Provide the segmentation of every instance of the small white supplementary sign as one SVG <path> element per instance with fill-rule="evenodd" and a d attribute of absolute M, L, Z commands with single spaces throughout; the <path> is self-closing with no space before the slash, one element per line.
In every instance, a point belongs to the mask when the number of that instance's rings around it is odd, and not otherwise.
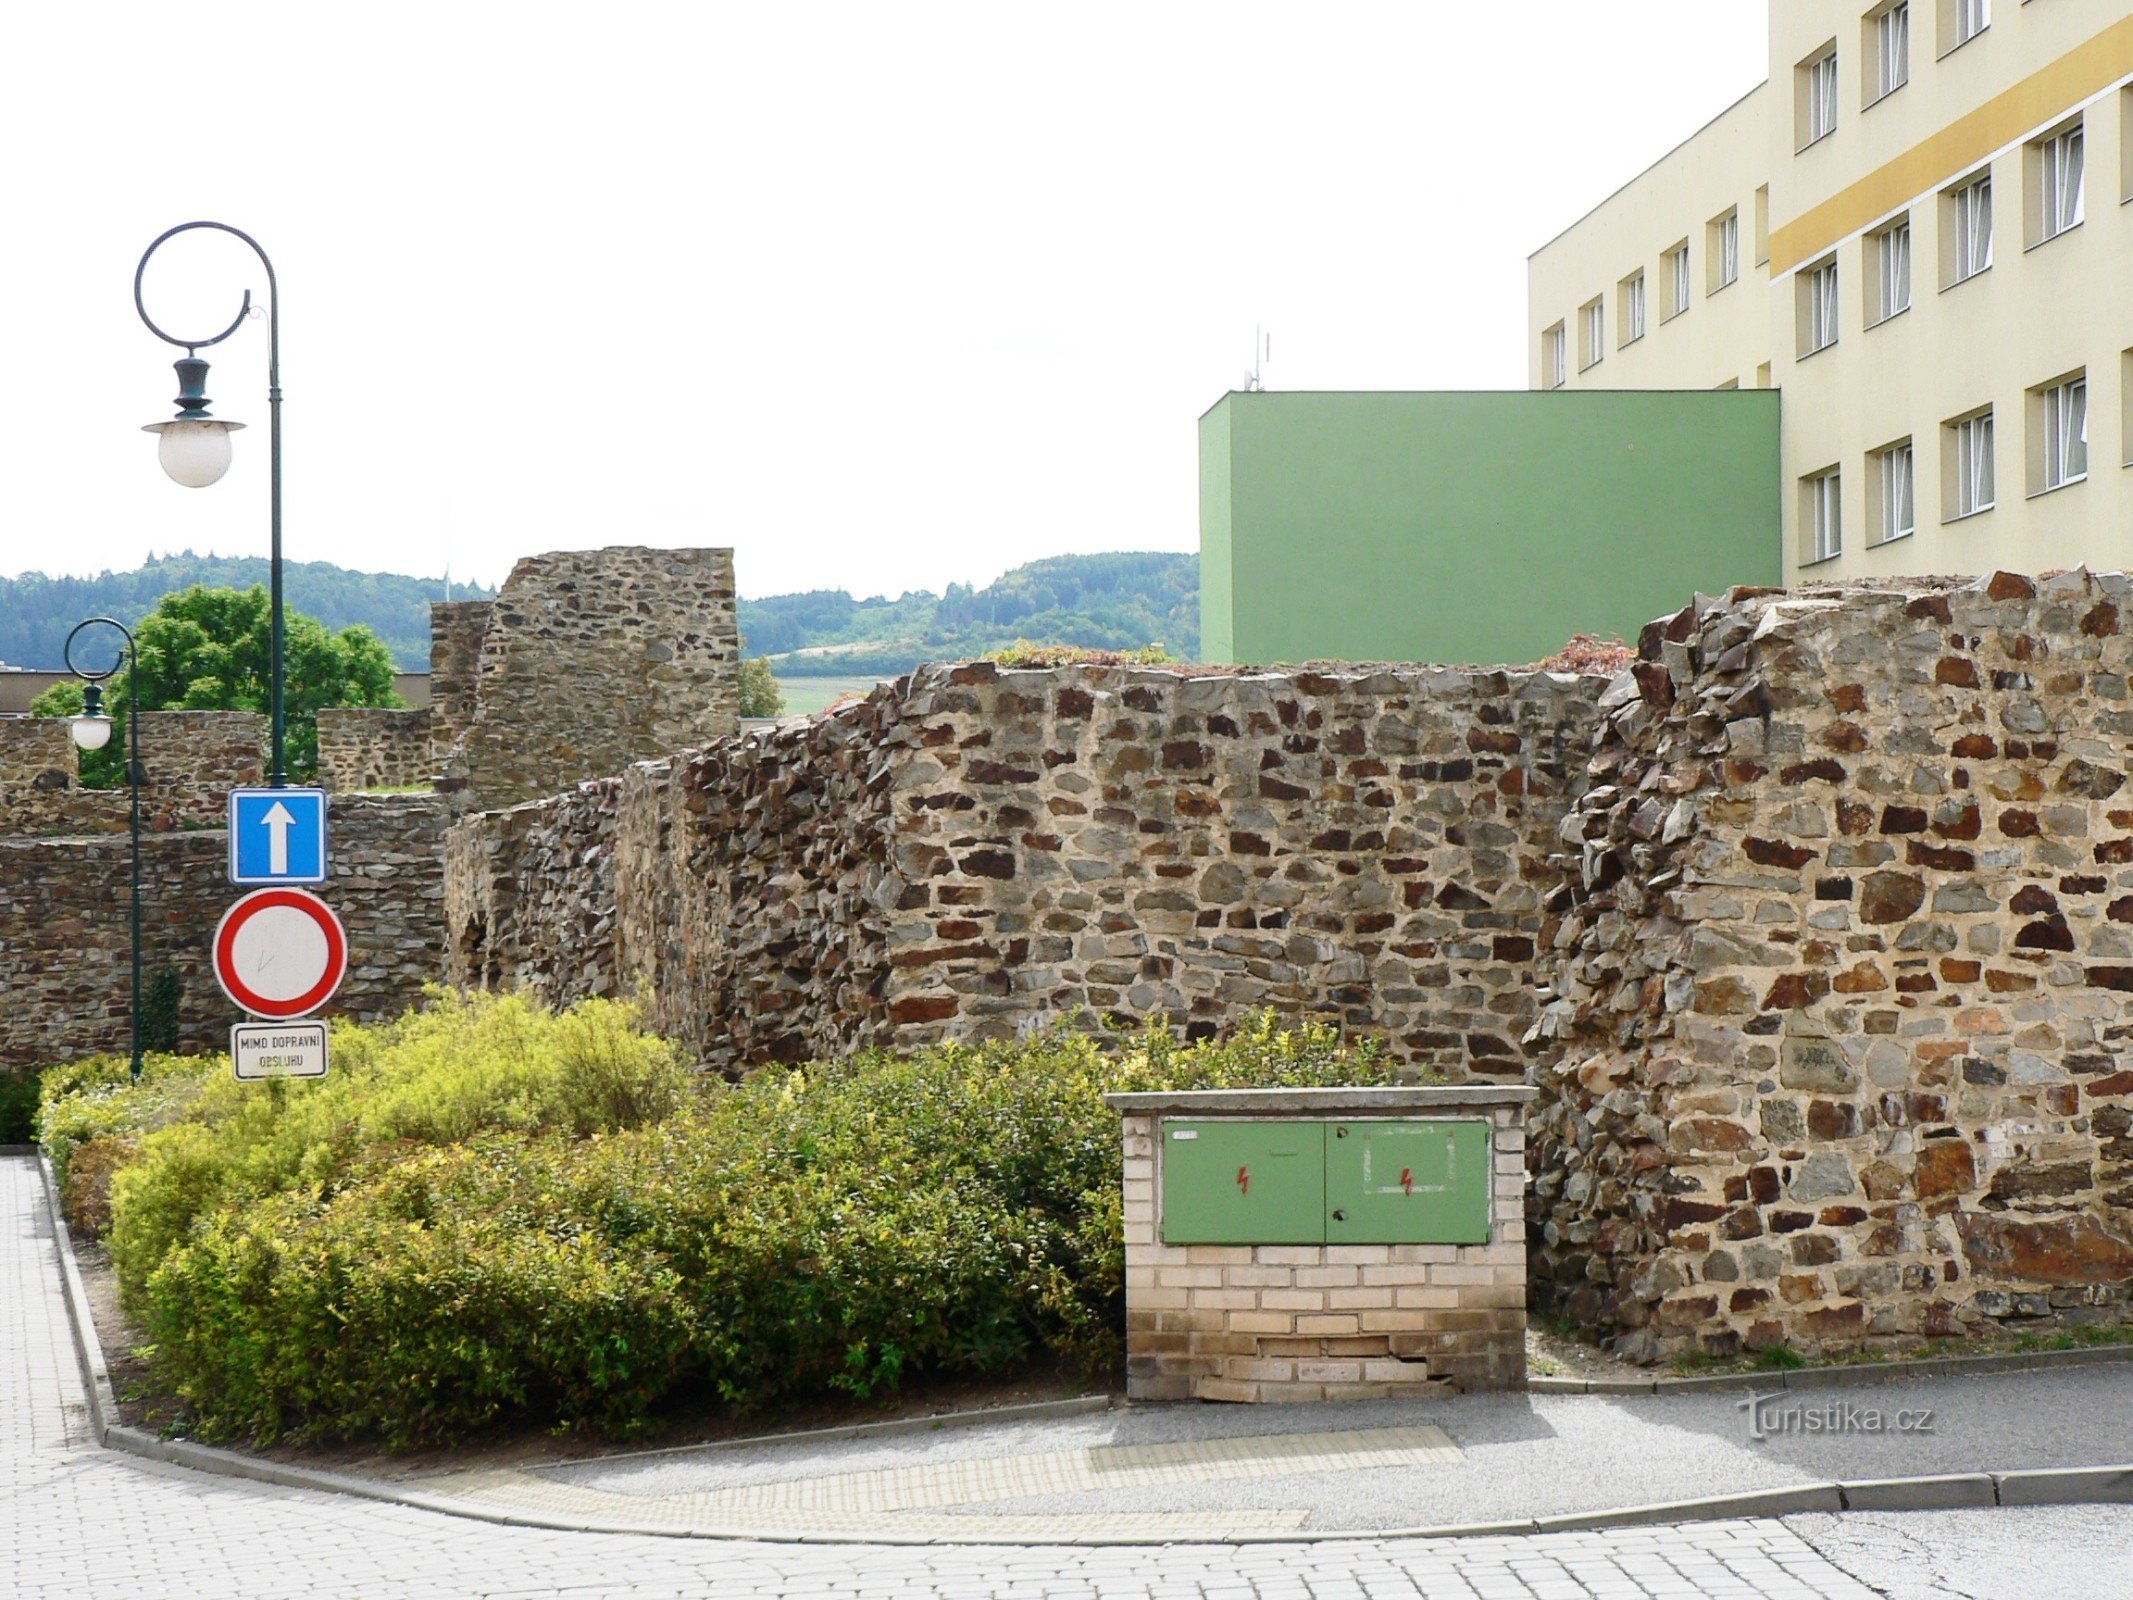
<path fill-rule="evenodd" d="M 322 1078 L 328 1073 L 328 1027 L 322 1023 L 239 1024 L 231 1029 L 231 1054 L 235 1078 L 240 1081 L 257 1081 L 281 1077 Z"/>
<path fill-rule="evenodd" d="M 1196 1140 L 1199 1136 L 1198 1130 L 1188 1130 L 1175 1130 L 1172 1135 L 1174 1141 L 1183 1141 Z"/>

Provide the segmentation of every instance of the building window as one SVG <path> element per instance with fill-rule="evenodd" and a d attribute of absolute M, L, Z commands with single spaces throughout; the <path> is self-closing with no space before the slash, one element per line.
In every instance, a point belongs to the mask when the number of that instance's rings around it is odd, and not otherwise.
<path fill-rule="evenodd" d="M 1643 337 L 1646 330 L 1646 286 L 1644 273 L 1640 271 L 1620 281 L 1618 299 L 1620 320 L 1619 341 L 1624 347 Z"/>
<path fill-rule="evenodd" d="M 1802 531 L 1805 536 L 1803 562 L 1809 564 L 1830 560 L 1841 554 L 1841 475 L 1838 469 L 1832 468 L 1802 479 Z"/>
<path fill-rule="evenodd" d="M 2122 446 L 2124 464 L 2133 469 L 2133 349 L 2129 349 L 2121 355 L 2122 381 L 2120 403 L 2123 439 Z"/>
<path fill-rule="evenodd" d="M 1894 0 L 1867 16 L 1866 40 L 1870 70 L 1866 103 L 1871 105 L 1908 83 L 1910 67 L 1910 6 L 1907 0 Z"/>
<path fill-rule="evenodd" d="M 1991 510 L 1995 502 L 1994 433 L 1993 411 L 1989 408 L 1945 424 L 1943 501 L 1949 521 Z"/>
<path fill-rule="evenodd" d="M 2031 244 L 2040 244 L 2076 227 L 2084 221 L 2085 145 L 2083 125 L 2078 121 L 2030 145 L 2028 156 L 2032 210 L 2028 231 Z"/>
<path fill-rule="evenodd" d="M 1991 0 L 1939 0 L 1941 55 L 1945 56 L 1977 36 L 1991 25 Z"/>
<path fill-rule="evenodd" d="M 1870 454 L 1872 527 L 1869 535 L 1870 543 L 1884 543 L 1905 537 L 1915 532 L 1915 454 L 1912 440 L 1906 439 Z"/>
<path fill-rule="evenodd" d="M 2085 479 L 2088 468 L 2088 400 L 2085 373 L 2076 373 L 2030 392 L 2031 437 L 2030 493 L 2048 492 Z"/>
<path fill-rule="evenodd" d="M 1543 332 L 1543 382 L 1548 389 L 1561 389 L 1567 382 L 1567 333 L 1565 325 L 1560 322 Z"/>
<path fill-rule="evenodd" d="M 1755 263 L 1760 266 L 1768 264 L 1770 258 L 1769 241 L 1769 187 L 1766 183 L 1758 188 L 1754 196 L 1755 246 Z"/>
<path fill-rule="evenodd" d="M 1737 281 L 1739 274 L 1739 258 L 1740 237 L 1738 212 L 1735 208 L 1712 220 L 1707 226 L 1707 293 L 1715 293 Z"/>
<path fill-rule="evenodd" d="M 1943 282 L 1950 287 L 1989 269 L 1993 263 L 1993 202 L 1991 178 L 1989 171 L 1945 193 L 1943 207 Z"/>
<path fill-rule="evenodd" d="M 1669 320 L 1689 309 L 1692 298 L 1689 241 L 1683 240 L 1665 254 L 1663 260 L 1666 301 L 1661 320 Z"/>
<path fill-rule="evenodd" d="M 1831 41 L 1813 57 L 1801 63 L 1796 69 L 1798 147 L 1803 149 L 1830 135 L 1835 130 L 1837 111 L 1837 58 L 1835 41 Z"/>
<path fill-rule="evenodd" d="M 1798 348 L 1802 359 L 1838 342 L 1838 264 L 1833 256 L 1798 273 Z"/>
<path fill-rule="evenodd" d="M 1878 323 L 1909 309 L 1911 304 L 1911 221 L 1907 214 L 1868 237 L 1868 255 L 1870 266 L 1868 321 Z"/>
<path fill-rule="evenodd" d="M 1599 297 L 1586 304 L 1581 310 L 1581 321 L 1583 334 L 1580 367 L 1581 371 L 1596 366 L 1605 356 L 1605 340 L 1604 297 Z"/>

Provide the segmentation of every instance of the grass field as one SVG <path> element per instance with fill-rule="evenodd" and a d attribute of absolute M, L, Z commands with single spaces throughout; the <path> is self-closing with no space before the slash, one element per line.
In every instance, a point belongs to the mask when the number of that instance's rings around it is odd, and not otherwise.
<path fill-rule="evenodd" d="M 842 677 L 781 677 L 776 680 L 784 697 L 786 714 L 812 713 L 824 709 L 835 699 L 847 693 L 865 694 L 882 680 L 871 676 L 846 676 Z"/>

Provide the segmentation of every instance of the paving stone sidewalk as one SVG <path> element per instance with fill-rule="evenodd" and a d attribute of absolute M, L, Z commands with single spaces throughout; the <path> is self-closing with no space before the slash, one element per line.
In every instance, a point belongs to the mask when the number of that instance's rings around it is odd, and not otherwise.
<path fill-rule="evenodd" d="M 267 1597 L 574 1596 L 1010 1596 L 1465 1597 L 1583 1600 L 1587 1597 L 1757 1596 L 1775 1600 L 1866 1600 L 1877 1592 L 1846 1576 L 1801 1538 L 1773 1520 L 1466 1541 L 1390 1540 L 1143 1547 L 896 1547 L 739 1542 L 519 1529 L 381 1503 L 205 1476 L 104 1451 L 92 1443 L 60 1285 L 56 1243 L 33 1162 L 0 1157 L 0 1593 L 29 1600 Z"/>

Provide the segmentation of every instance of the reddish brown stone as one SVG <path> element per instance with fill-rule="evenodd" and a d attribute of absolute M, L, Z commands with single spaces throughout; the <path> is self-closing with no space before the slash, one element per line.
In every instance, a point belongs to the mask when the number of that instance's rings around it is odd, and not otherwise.
<path fill-rule="evenodd" d="M 1821 971 L 1783 973 L 1772 984 L 1762 1001 L 1762 1010 L 1802 1009 L 1830 993 L 1830 978 Z"/>
<path fill-rule="evenodd" d="M 2133 1277 L 2133 1243 L 2087 1215 L 2042 1222 L 2017 1221 L 1985 1213 L 1957 1212 L 1955 1219 L 1966 1257 L 1974 1270 L 1995 1278 L 2063 1285 L 2119 1283 Z"/>
<path fill-rule="evenodd" d="M 1965 1192 L 1975 1187 L 1976 1176 L 1974 1155 L 1969 1144 L 1961 1139 L 1927 1139 L 1918 1154 L 1914 1180 L 1916 1194 L 1921 1199 Z"/>
<path fill-rule="evenodd" d="M 1975 733 L 1962 736 L 1951 745 L 1951 754 L 1959 759 L 1988 760 L 1998 756 L 1998 745 L 1989 735 Z"/>
<path fill-rule="evenodd" d="M 1891 805 L 1884 808 L 1879 829 L 1884 834 L 1904 834 L 1924 831 L 1928 824 L 1928 814 L 1923 808 Z"/>
<path fill-rule="evenodd" d="M 1905 921 L 1918 911 L 1925 901 L 1925 887 L 1920 879 L 1911 875 L 1882 871 L 1868 874 L 1861 887 L 1860 916 L 1868 924 L 1885 924 Z"/>
<path fill-rule="evenodd" d="M 2004 601 L 2035 598 L 2037 592 L 2034 584 L 2029 578 L 2013 573 L 2001 571 L 1994 573 L 1989 581 L 1986 592 L 1993 601 Z"/>
<path fill-rule="evenodd" d="M 1976 859 L 1973 852 L 1953 846 L 1936 846 L 1917 839 L 1908 839 L 1905 843 L 1905 864 L 1947 872 L 1967 872 L 1975 869 Z"/>
<path fill-rule="evenodd" d="M 2073 937 L 2064 916 L 2055 915 L 2027 924 L 2017 934 L 2014 942 L 2015 948 L 2059 951 L 2072 951 L 2075 947 Z"/>
<path fill-rule="evenodd" d="M 2120 631 L 2120 610 L 2108 600 L 2098 602 L 2083 618 L 2080 624 L 2080 633 L 2090 637 L 2105 637 L 2117 635 Z"/>
<path fill-rule="evenodd" d="M 1841 972 L 1832 981 L 1831 986 L 1837 993 L 1852 994 L 1875 992 L 1889 987 L 1888 977 L 1878 964 L 1871 960 L 1864 960 Z"/>
<path fill-rule="evenodd" d="M 891 1022 L 899 1026 L 947 1020 L 957 1015 L 959 1008 L 958 998 L 951 996 L 907 996 L 894 1001 L 889 1008 Z"/>
<path fill-rule="evenodd" d="M 1750 860 L 1759 864 L 1776 866 L 1788 869 L 1796 869 L 1816 858 L 1817 852 L 1811 849 L 1786 844 L 1780 841 L 1754 837 L 1744 840 L 1743 851 Z"/>
<path fill-rule="evenodd" d="M 1945 686 L 1972 688 L 1981 687 L 1975 664 L 1967 658 L 1949 657 L 1940 659 L 1936 666 L 1935 677 L 1937 682 Z"/>

